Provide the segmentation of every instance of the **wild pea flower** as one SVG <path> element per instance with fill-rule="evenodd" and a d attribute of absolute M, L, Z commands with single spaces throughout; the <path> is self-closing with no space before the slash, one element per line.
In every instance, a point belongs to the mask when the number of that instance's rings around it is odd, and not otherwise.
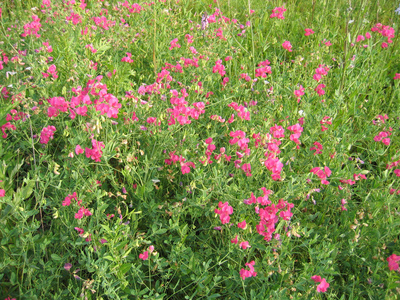
<path fill-rule="evenodd" d="M 276 124 L 270 128 L 270 132 L 273 136 L 275 138 L 283 138 L 285 137 L 284 132 L 284 128 L 281 126 L 279 126 Z"/>
<path fill-rule="evenodd" d="M 90 216 L 93 214 L 90 211 L 82 206 L 75 215 L 75 219 L 82 219 L 83 216 Z"/>
<path fill-rule="evenodd" d="M 188 34 L 186 34 L 185 37 L 188 44 L 194 43 L 193 42 L 193 36 L 192 36 Z"/>
<path fill-rule="evenodd" d="M 127 56 L 122 58 L 121 61 L 121 62 L 125 62 L 131 63 L 135 62 L 131 59 L 132 55 L 131 53 L 127 52 L 126 54 Z"/>
<path fill-rule="evenodd" d="M 290 42 L 289 41 L 285 41 L 282 45 L 282 47 L 290 52 L 292 52 L 292 46 Z"/>
<path fill-rule="evenodd" d="M 290 126 L 287 128 L 288 130 L 293 132 L 292 136 L 291 134 L 290 136 L 290 140 L 294 141 L 295 143 L 299 145 L 300 143 L 300 141 L 298 139 L 303 131 L 303 127 L 298 123 L 297 123 L 294 125 Z"/>
<path fill-rule="evenodd" d="M 283 19 L 285 18 L 283 14 L 286 10 L 284 7 L 284 6 L 280 7 L 275 7 L 272 11 L 272 15 L 271 13 L 270 18 L 274 18 Z"/>
<path fill-rule="evenodd" d="M 228 202 L 222 203 L 221 200 L 218 204 L 218 207 L 221 209 L 215 209 L 214 211 L 215 213 L 220 215 L 220 219 L 222 224 L 226 224 L 229 223 L 230 219 L 230 215 L 233 213 L 233 209 L 229 204 Z"/>
<path fill-rule="evenodd" d="M 190 167 L 194 169 L 195 169 L 195 164 L 192 162 L 181 162 L 181 170 L 182 174 L 185 174 L 190 173 Z"/>
<path fill-rule="evenodd" d="M 55 79 L 59 78 L 58 77 L 56 69 L 56 66 L 54 65 L 52 65 L 48 68 L 47 73 L 42 73 L 43 77 L 46 78 L 50 76 L 48 75 L 53 75 L 51 76 Z M 48 73 L 50 74 L 47 74 Z"/>
<path fill-rule="evenodd" d="M 255 277 L 257 274 L 254 270 L 255 261 L 251 261 L 250 263 L 246 263 L 245 266 L 246 266 L 250 269 L 248 270 L 247 270 L 243 268 L 240 271 L 240 276 L 244 281 L 247 278 L 251 277 Z"/>
<path fill-rule="evenodd" d="M 99 163 L 102 156 L 103 153 L 101 149 L 105 148 L 105 146 L 103 142 L 97 141 L 94 139 L 92 139 L 92 149 L 86 147 L 85 150 L 86 157 L 91 159 Z"/>
<path fill-rule="evenodd" d="M 218 73 L 222 76 L 224 76 L 226 73 L 225 68 L 226 67 L 222 65 L 222 60 L 220 59 L 219 58 L 216 62 L 214 67 L 213 68 L 213 73 L 219 72 Z"/>
<path fill-rule="evenodd" d="M 394 77 L 392 78 L 395 80 L 400 80 L 400 73 L 396 73 Z"/>
<path fill-rule="evenodd" d="M 315 141 L 313 145 L 316 147 L 311 147 L 310 150 L 315 150 L 315 151 L 314 155 L 321 154 L 322 152 L 323 147 L 321 143 L 320 145 L 320 143 L 316 141 L 316 143 Z"/>
<path fill-rule="evenodd" d="M 5 190 L 4 189 L 0 189 L 0 197 L 5 197 Z"/>
<path fill-rule="evenodd" d="M 358 35 L 356 41 L 357 42 L 364 41 L 365 39 L 366 38 L 362 35 Z"/>
<path fill-rule="evenodd" d="M 244 250 L 247 250 L 245 249 L 252 247 L 250 246 L 248 241 L 244 241 L 240 243 L 239 246 L 241 248 Z"/>
<path fill-rule="evenodd" d="M 299 103 L 301 99 L 301 95 L 302 97 L 305 93 L 304 92 L 305 90 L 302 85 L 299 85 L 299 89 L 294 91 L 294 95 L 297 97 L 297 102 Z"/>
<path fill-rule="evenodd" d="M 387 114 L 383 115 L 385 116 L 379 115 L 375 118 L 378 120 L 374 120 L 371 122 L 375 125 L 385 124 L 385 120 L 389 119 L 388 118 Z"/>
<path fill-rule="evenodd" d="M 326 76 L 329 70 L 329 67 L 327 67 L 323 64 L 320 64 L 318 68 L 315 70 L 315 74 L 313 75 L 313 79 L 317 81 L 318 83 L 321 80 L 322 76 Z"/>
<path fill-rule="evenodd" d="M 176 38 L 174 39 L 170 42 L 171 47 L 170 45 L 169 50 L 173 50 L 175 48 L 179 48 L 182 46 L 178 43 L 178 39 Z"/>
<path fill-rule="evenodd" d="M 365 175 L 360 173 L 361 174 L 353 174 L 354 180 L 359 181 L 357 180 L 365 179 L 366 181 L 367 177 Z"/>
<path fill-rule="evenodd" d="M 231 243 L 236 244 L 238 243 L 238 236 L 236 235 L 234 239 L 231 239 Z"/>
<path fill-rule="evenodd" d="M 307 36 L 311 35 L 315 33 L 312 29 L 308 28 L 305 29 L 305 34 L 303 35 Z"/>
<path fill-rule="evenodd" d="M 64 265 L 64 269 L 68 271 L 72 268 L 72 264 L 71 263 L 67 263 Z"/>
<path fill-rule="evenodd" d="M 272 74 L 271 67 L 269 66 L 264 66 L 266 67 L 259 68 L 255 70 L 255 77 L 260 77 L 265 78 L 268 76 L 265 74 L 269 73 L 267 74 Z M 289 51 L 291 51 L 290 49 Z M 247 79 L 246 81 L 248 81 Z"/>
<path fill-rule="evenodd" d="M 75 153 L 78 155 L 84 153 L 84 151 L 81 147 L 80 145 L 76 145 L 75 149 Z"/>
<path fill-rule="evenodd" d="M 327 167 L 325 165 L 324 169 L 322 169 L 319 167 L 314 167 L 314 168 L 310 170 L 310 172 L 315 174 L 316 175 L 321 179 L 321 183 L 327 185 L 329 184 L 329 181 L 325 180 L 331 175 L 331 170 Z"/>
<path fill-rule="evenodd" d="M 397 254 L 393 254 L 387 258 L 389 270 L 392 271 L 392 270 L 399 271 L 399 266 L 398 262 L 400 261 L 400 256 L 396 255 Z"/>
<path fill-rule="evenodd" d="M 246 229 L 247 226 L 246 221 L 247 220 L 243 220 L 243 221 L 237 224 L 238 228 L 245 229 Z"/>
<path fill-rule="evenodd" d="M 96 53 L 97 51 L 98 50 L 94 48 L 92 44 L 88 44 L 84 47 L 89 49 L 91 49 L 89 50 L 93 53 Z"/>
<path fill-rule="evenodd" d="M 72 22 L 74 25 L 78 25 L 76 24 L 82 23 L 82 17 L 78 14 L 71 12 L 71 15 L 66 17 L 67 22 L 68 21 L 72 20 Z"/>
<path fill-rule="evenodd" d="M 347 211 L 347 207 L 346 209 L 345 204 L 347 204 L 347 203 L 346 199 L 342 198 L 344 199 L 341 199 L 341 210 L 343 211 Z"/>
<path fill-rule="evenodd" d="M 49 126 L 44 128 L 43 129 L 41 133 L 40 142 L 42 144 L 47 144 L 51 138 L 52 140 L 54 136 L 54 132 L 56 131 L 56 128 L 53 126 Z"/>
<path fill-rule="evenodd" d="M 395 169 L 394 172 L 397 177 L 400 177 L 400 169 Z"/>
<path fill-rule="evenodd" d="M 385 131 L 379 132 L 379 134 L 374 137 L 374 141 L 376 142 L 380 142 L 380 141 L 384 144 L 388 146 L 389 146 L 391 141 L 390 138 L 387 137 L 391 135 L 390 129 L 392 128 L 389 128 L 390 131 Z"/>
<path fill-rule="evenodd" d="M 51 45 L 49 45 L 49 42 L 44 42 L 41 44 L 46 47 L 46 51 L 49 53 L 51 53 L 53 50 Z"/>
<path fill-rule="evenodd" d="M 139 259 L 142 259 L 144 261 L 148 259 L 148 251 L 143 252 L 145 253 L 139 254 Z"/>
<path fill-rule="evenodd" d="M 77 201 L 78 201 L 77 197 L 77 193 L 75 192 L 71 195 L 66 196 L 63 202 L 62 201 L 62 206 L 69 206 L 71 204 L 71 200 L 74 199 Z"/>
<path fill-rule="evenodd" d="M 319 84 L 315 89 L 315 90 L 319 96 L 323 96 L 325 94 L 325 90 L 322 89 L 326 87 L 324 84 Z"/>
<path fill-rule="evenodd" d="M 77 227 L 73 228 L 78 232 L 79 235 L 82 235 L 84 233 L 84 229 Z"/>
<path fill-rule="evenodd" d="M 324 126 L 325 124 L 330 125 L 332 125 L 332 118 L 328 116 L 325 116 L 320 122 L 321 126 L 321 130 L 322 132 L 328 130 L 328 128 Z"/>
<path fill-rule="evenodd" d="M 38 32 L 40 29 L 42 25 L 40 22 L 40 18 L 38 16 L 34 15 L 31 16 L 33 21 L 30 23 L 28 23 L 23 26 L 24 30 L 24 33 L 20 35 L 22 36 L 20 37 L 25 37 L 30 35 L 34 35 L 39 38 L 42 35 L 38 34 Z"/>
<path fill-rule="evenodd" d="M 316 283 L 320 283 L 317 287 L 317 292 L 326 292 L 330 285 L 327 282 L 325 278 L 320 279 L 322 278 L 319 276 L 315 275 L 310 278 Z"/>

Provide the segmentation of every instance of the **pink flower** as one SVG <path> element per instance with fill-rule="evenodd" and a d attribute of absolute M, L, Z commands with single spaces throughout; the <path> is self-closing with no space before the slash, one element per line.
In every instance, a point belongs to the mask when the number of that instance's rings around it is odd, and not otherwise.
<path fill-rule="evenodd" d="M 84 233 L 84 229 L 77 227 L 73 228 L 79 233 L 77 234 L 81 234 L 80 235 Z"/>
<path fill-rule="evenodd" d="M 225 68 L 226 67 L 222 65 L 222 60 L 218 59 L 220 60 L 217 60 L 214 67 L 213 68 L 213 73 L 219 72 L 218 73 L 222 76 L 224 76 L 226 73 Z"/>
<path fill-rule="evenodd" d="M 324 292 L 322 293 L 326 292 L 329 287 L 329 283 L 327 283 L 325 278 L 323 278 L 321 282 L 317 287 L 317 292 Z"/>
<path fill-rule="evenodd" d="M 230 215 L 233 213 L 233 209 L 229 204 L 228 202 L 223 203 L 220 201 L 218 205 L 219 208 L 221 208 L 220 210 L 216 209 L 214 211 L 215 213 L 220 215 L 220 219 L 223 225 L 229 223 L 230 219 Z"/>
<path fill-rule="evenodd" d="M 319 96 L 323 96 L 325 93 L 326 92 L 322 89 L 326 87 L 324 84 L 319 84 L 315 90 L 318 94 Z"/>
<path fill-rule="evenodd" d="M 175 48 L 180 48 L 181 46 L 182 45 L 178 44 L 178 39 L 177 38 L 173 39 L 170 43 L 171 47 L 170 45 L 169 50 L 171 50 Z"/>
<path fill-rule="evenodd" d="M 317 287 L 317 292 L 326 292 L 329 287 L 329 283 L 327 283 L 325 278 L 320 279 L 322 278 L 319 276 L 315 275 L 310 278 L 316 283 L 320 283 Z"/>
<path fill-rule="evenodd" d="M 84 151 L 79 144 L 77 146 L 76 144 L 75 153 L 78 155 L 84 153 Z"/>
<path fill-rule="evenodd" d="M 275 7 L 272 11 L 272 15 L 271 13 L 270 18 L 273 18 L 284 19 L 283 13 L 287 10 L 284 7 L 284 6 L 281 7 Z"/>
<path fill-rule="evenodd" d="M 131 63 L 135 62 L 131 59 L 132 55 L 131 53 L 127 52 L 126 54 L 127 56 L 122 58 L 121 61 L 121 62 L 125 62 Z"/>
<path fill-rule="evenodd" d="M 241 221 L 243 222 L 238 223 L 238 228 L 245 229 L 247 227 L 246 220 Z"/>
<path fill-rule="evenodd" d="M 54 132 L 56 131 L 56 128 L 53 126 L 49 126 L 44 128 L 43 129 L 41 133 L 40 142 L 42 144 L 47 144 L 51 138 L 52 140 L 54 136 Z"/>
<path fill-rule="evenodd" d="M 68 271 L 72 268 L 72 264 L 71 263 L 67 263 L 64 265 L 64 269 Z"/>
<path fill-rule="evenodd" d="M 396 176 L 400 177 L 400 169 L 395 169 L 394 172 Z"/>
<path fill-rule="evenodd" d="M 146 251 L 142 254 L 139 254 L 139 259 L 142 259 L 144 261 L 148 259 L 148 251 Z"/>
<path fill-rule="evenodd" d="M 399 80 L 400 78 L 400 73 L 396 73 L 394 77 L 392 78 L 395 80 Z"/>
<path fill-rule="evenodd" d="M 231 239 L 231 243 L 236 244 L 238 243 L 238 236 L 236 235 L 234 239 Z"/>
<path fill-rule="evenodd" d="M 365 37 L 361 35 L 358 35 L 356 41 L 357 42 L 364 41 L 365 39 Z"/>
<path fill-rule="evenodd" d="M 396 262 L 400 261 L 400 256 L 398 256 L 394 254 L 393 254 L 387 258 L 389 270 L 391 271 L 393 270 L 397 271 L 399 268 L 399 264 Z"/>
<path fill-rule="evenodd" d="M 289 41 L 285 41 L 282 45 L 284 49 L 289 50 L 287 51 L 292 52 L 292 46 L 290 42 Z"/>
<path fill-rule="evenodd" d="M 244 241 L 240 243 L 239 246 L 240 247 L 244 250 L 251 247 L 252 246 L 250 246 L 248 241 Z"/>
<path fill-rule="evenodd" d="M 246 266 L 250 269 L 248 270 L 247 270 L 243 268 L 239 272 L 242 279 L 243 280 L 250 277 L 254 277 L 258 274 L 254 270 L 255 261 L 251 261 L 250 263 L 246 263 L 245 266 Z"/>
<path fill-rule="evenodd" d="M 4 189 L 0 189 L 0 197 L 5 197 L 5 190 Z"/>
<path fill-rule="evenodd" d="M 315 33 L 314 32 L 312 29 L 308 28 L 305 29 L 305 34 L 303 35 L 308 36 Z"/>

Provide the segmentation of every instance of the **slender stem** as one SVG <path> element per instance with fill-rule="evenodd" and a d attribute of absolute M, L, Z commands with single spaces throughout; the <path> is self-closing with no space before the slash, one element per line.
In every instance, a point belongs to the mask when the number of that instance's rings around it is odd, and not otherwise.
<path fill-rule="evenodd" d="M 35 155 L 35 150 L 33 138 L 33 133 L 31 120 L 29 115 L 29 117 L 28 118 L 30 127 L 31 139 L 33 155 L 34 164 L 35 168 L 35 180 L 37 192 L 39 189 L 37 177 L 37 167 Z M 44 232 L 44 226 L 43 221 L 42 210 L 41 205 L 39 206 L 40 216 L 42 228 L 43 234 Z M 37 202 L 36 195 L 35 196 L 35 200 L 37 204 Z"/>
<path fill-rule="evenodd" d="M 157 20 L 156 7 L 154 6 L 153 5 L 154 9 L 154 35 L 153 52 L 153 56 L 154 72 L 156 77 L 157 75 L 157 69 L 156 54 L 156 50 L 157 32 L 157 28 L 156 23 L 157 25 Z"/>

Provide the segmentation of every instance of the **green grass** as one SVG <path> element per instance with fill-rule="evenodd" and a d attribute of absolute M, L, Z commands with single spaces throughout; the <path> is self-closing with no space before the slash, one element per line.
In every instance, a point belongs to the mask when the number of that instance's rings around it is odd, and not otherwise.
<path fill-rule="evenodd" d="M 284 19 L 270 18 L 273 8 L 284 6 L 280 1 L 159 1 L 126 5 L 121 2 L 88 1 L 86 8 L 53 0 L 50 7 L 41 7 L 43 1 L 1 1 L 0 127 L 2 131 L 0 149 L 0 297 L 24 299 L 398 299 L 400 278 L 396 265 L 399 251 L 400 167 L 399 115 L 400 111 L 400 60 L 398 35 L 400 16 L 394 12 L 398 4 L 393 1 L 285 1 Z M 325 291 L 311 279 L 316 274 L 330 285 Z M 200 30 L 203 13 L 209 16 L 208 28 Z M 293 93 L 301 87 L 305 89 L 299 100 Z M 45 132 L 50 125 L 55 128 L 46 141 Z M 291 42 L 292 52 L 282 48 L 285 41 Z M 314 34 L 305 37 L 305 28 L 313 28 Z M 317 94 L 319 84 L 323 84 L 324 95 Z M 176 37 L 180 47 L 169 48 Z M 383 23 L 383 34 L 373 29 Z M 247 226 L 243 229 L 236 226 L 245 219 Z M 273 132 L 279 125 L 285 136 Z M 311 149 L 322 144 L 321 154 Z M 318 82 L 312 77 L 317 73 L 323 74 Z M 186 35 L 193 36 L 193 44 L 188 44 Z M 254 272 L 247 266 L 254 260 Z M 38 38 L 28 30 L 37 29 Z M 257 76 L 263 67 L 265 77 Z M 364 41 L 355 42 L 360 34 Z M 56 73 L 48 69 L 54 64 Z M 272 193 L 263 194 L 262 187 Z"/>

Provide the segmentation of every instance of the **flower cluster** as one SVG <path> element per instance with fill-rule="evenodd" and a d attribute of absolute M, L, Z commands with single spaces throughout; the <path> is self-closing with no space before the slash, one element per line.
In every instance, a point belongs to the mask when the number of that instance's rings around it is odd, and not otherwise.
<path fill-rule="evenodd" d="M 284 6 L 280 7 L 275 7 L 272 11 L 272 15 L 271 13 L 270 18 L 272 18 L 285 19 L 285 18 L 283 14 L 286 10 L 284 7 Z"/>
<path fill-rule="evenodd" d="M 395 270 L 395 271 L 399 271 L 399 266 L 398 262 L 400 261 L 400 256 L 396 255 L 397 254 L 393 254 L 387 258 L 388 266 L 390 271 Z"/>
<path fill-rule="evenodd" d="M 103 152 L 102 151 L 102 150 L 105 146 L 103 142 L 97 141 L 94 139 L 92 139 L 92 147 L 91 149 L 86 147 L 85 150 L 85 154 L 87 158 L 91 158 L 93 160 L 100 163 Z"/>
<path fill-rule="evenodd" d="M 309 171 L 311 172 L 309 173 L 313 173 L 316 175 L 321 179 L 321 183 L 327 185 L 329 185 L 329 181 L 325 180 L 331 175 L 331 171 L 326 165 L 323 169 L 319 167 L 315 167 Z"/>
<path fill-rule="evenodd" d="M 178 39 L 176 38 L 174 39 L 170 42 L 171 47 L 170 45 L 169 50 L 173 50 L 175 48 L 179 48 L 182 46 L 178 43 Z"/>
<path fill-rule="evenodd" d="M 285 41 L 282 45 L 282 47 L 290 52 L 292 52 L 292 46 L 290 42 L 289 41 Z"/>
<path fill-rule="evenodd" d="M 25 37 L 31 35 L 33 35 L 39 38 L 42 35 L 38 34 L 38 32 L 40 29 L 42 25 L 40 22 L 40 18 L 36 15 L 32 15 L 31 18 L 32 16 L 33 21 L 24 25 L 24 33 L 20 35 L 23 37 Z"/>
<path fill-rule="evenodd" d="M 131 59 L 132 55 L 131 53 L 127 52 L 126 53 L 127 56 L 122 58 L 121 61 L 122 62 L 132 63 L 135 62 Z"/>
<path fill-rule="evenodd" d="M 316 283 L 320 283 L 319 284 L 317 287 L 317 292 L 319 293 L 323 292 L 322 293 L 326 292 L 330 285 L 327 282 L 325 278 L 320 279 L 322 278 L 319 276 L 315 275 L 310 278 Z"/>
<path fill-rule="evenodd" d="M 240 271 L 240 276 L 244 281 L 246 278 L 253 277 L 254 277 L 258 274 L 254 270 L 255 261 L 251 261 L 250 263 L 245 263 L 245 267 L 246 266 L 250 269 L 248 270 L 247 270 L 243 268 Z"/>
<path fill-rule="evenodd" d="M 215 213 L 220 215 L 220 219 L 222 224 L 226 224 L 229 223 L 230 219 L 230 215 L 233 213 L 233 209 L 232 206 L 230 206 L 228 202 L 222 203 L 221 200 L 218 204 L 218 207 L 221 209 L 215 209 L 214 211 Z"/>
<path fill-rule="evenodd" d="M 41 132 L 40 141 L 41 144 L 46 144 L 50 141 L 49 140 L 54 138 L 54 133 L 56 130 L 55 126 L 50 126 L 43 128 Z"/>

